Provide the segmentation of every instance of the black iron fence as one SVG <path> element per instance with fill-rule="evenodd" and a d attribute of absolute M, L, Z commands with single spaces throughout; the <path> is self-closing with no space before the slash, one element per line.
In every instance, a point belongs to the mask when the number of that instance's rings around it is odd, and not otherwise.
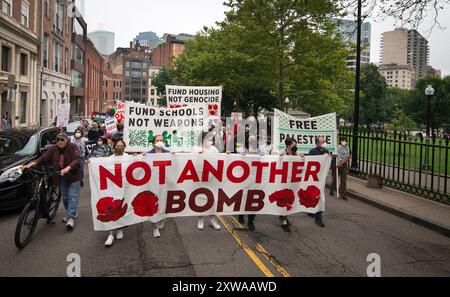
<path fill-rule="evenodd" d="M 388 131 L 361 129 L 357 137 L 358 141 L 358 168 L 352 171 L 352 175 L 364 179 L 372 175 L 377 175 L 381 177 L 383 185 L 450 205 L 450 195 L 449 191 L 450 183 L 450 146 L 448 137 L 436 137 L 424 138 L 420 136 L 413 136 L 407 133 L 401 133 L 394 131 Z M 351 149 L 353 140 L 352 127 L 341 127 L 338 134 L 342 137 L 346 137 Z"/>

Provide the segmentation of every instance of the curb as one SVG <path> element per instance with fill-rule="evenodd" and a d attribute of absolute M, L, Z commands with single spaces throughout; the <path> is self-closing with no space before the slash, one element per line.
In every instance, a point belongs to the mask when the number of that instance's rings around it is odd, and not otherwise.
<path fill-rule="evenodd" d="M 406 211 L 378 201 L 369 197 L 356 192 L 348 191 L 347 196 L 365 203 L 385 211 L 390 213 L 421 226 L 441 234 L 447 237 L 450 237 L 450 226 L 438 223 L 422 217 L 417 216 Z"/>

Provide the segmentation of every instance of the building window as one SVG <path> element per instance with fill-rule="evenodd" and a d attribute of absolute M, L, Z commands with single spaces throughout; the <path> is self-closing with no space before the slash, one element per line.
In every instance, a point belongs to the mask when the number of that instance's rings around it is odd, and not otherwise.
<path fill-rule="evenodd" d="M 53 43 L 54 61 L 54 67 L 53 69 L 58 72 L 62 72 L 62 45 L 59 43 L 54 41 Z"/>
<path fill-rule="evenodd" d="M 12 15 L 12 13 L 11 6 L 12 8 L 11 1 L 13 0 L 2 0 L 2 11 L 6 14 L 10 16 Z"/>
<path fill-rule="evenodd" d="M 72 52 L 73 60 L 76 62 L 82 65 L 84 65 L 84 54 L 82 50 L 75 44 L 73 44 L 73 50 L 72 48 L 73 54 Z"/>
<path fill-rule="evenodd" d="M 26 119 L 27 103 L 27 93 L 25 92 L 21 92 L 20 103 L 20 123 L 22 124 L 26 123 Z"/>
<path fill-rule="evenodd" d="M 72 81 L 71 83 L 73 87 L 82 88 L 84 85 L 84 78 L 82 73 L 74 69 L 72 69 Z"/>
<path fill-rule="evenodd" d="M 49 48 L 49 36 L 46 34 L 44 34 L 43 51 L 43 66 L 46 68 L 48 68 Z"/>
<path fill-rule="evenodd" d="M 63 14 L 62 3 L 61 3 L 58 1 L 56 1 L 55 14 L 55 23 L 54 25 L 57 32 L 61 34 L 62 32 L 62 26 Z"/>
<path fill-rule="evenodd" d="M 130 71 L 125 71 L 125 75 L 126 77 L 130 77 Z"/>
<path fill-rule="evenodd" d="M 26 54 L 22 53 L 20 55 L 20 74 L 24 76 L 27 76 L 28 74 L 28 56 Z"/>
<path fill-rule="evenodd" d="M 25 26 L 26 27 L 28 27 L 29 13 L 29 4 L 22 1 L 21 10 L 21 24 Z"/>
<path fill-rule="evenodd" d="M 48 18 L 49 18 L 49 0 L 45 0 L 44 3 L 44 16 Z"/>
<path fill-rule="evenodd" d="M 2 45 L 1 58 L 1 70 L 6 72 L 10 72 L 11 70 L 11 50 L 9 47 L 3 46 Z"/>
<path fill-rule="evenodd" d="M 69 61 L 68 63 L 69 56 L 69 52 L 68 48 L 65 48 L 65 55 L 64 70 L 64 74 L 68 75 L 68 67 Z"/>

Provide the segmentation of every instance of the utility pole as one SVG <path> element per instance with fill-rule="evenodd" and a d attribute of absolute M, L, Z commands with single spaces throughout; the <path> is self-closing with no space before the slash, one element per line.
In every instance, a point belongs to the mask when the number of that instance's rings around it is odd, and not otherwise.
<path fill-rule="evenodd" d="M 357 42 L 356 65 L 355 88 L 355 97 L 354 110 L 353 123 L 354 121 L 353 130 L 352 153 L 352 159 L 351 170 L 358 170 L 358 140 L 359 124 L 360 102 L 360 86 L 361 64 L 361 43 L 362 9 L 362 0 L 358 0 L 357 32 Z"/>

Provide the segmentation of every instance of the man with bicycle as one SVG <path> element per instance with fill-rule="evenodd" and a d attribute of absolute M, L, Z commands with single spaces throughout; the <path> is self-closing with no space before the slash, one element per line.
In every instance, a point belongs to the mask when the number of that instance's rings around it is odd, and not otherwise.
<path fill-rule="evenodd" d="M 70 142 L 69 138 L 65 132 L 57 135 L 57 143 L 52 147 L 38 159 L 27 165 L 22 166 L 21 170 L 24 170 L 39 166 L 50 161 L 54 169 L 60 173 L 60 175 L 53 175 L 53 182 L 59 187 L 67 215 L 64 219 L 64 221 L 68 230 L 72 230 L 75 225 L 75 220 L 77 217 L 77 212 L 80 196 L 81 175 L 80 160 L 80 152 L 77 145 Z"/>

